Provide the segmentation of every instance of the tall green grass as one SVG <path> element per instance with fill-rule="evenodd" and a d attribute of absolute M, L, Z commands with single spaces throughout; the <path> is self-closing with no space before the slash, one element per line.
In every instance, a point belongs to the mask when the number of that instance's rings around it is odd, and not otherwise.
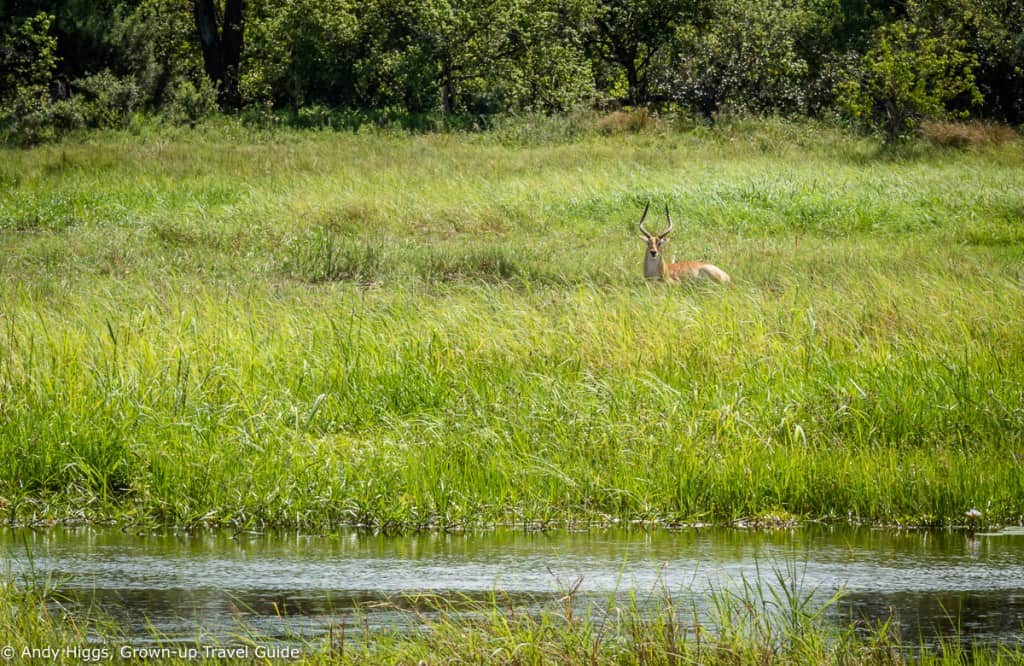
<path fill-rule="evenodd" d="M 989 522 L 1019 522 L 1024 514 L 1024 157 L 1019 143 L 961 153 L 919 146 L 896 153 L 818 126 L 767 123 L 730 130 L 664 131 L 548 142 L 497 132 L 482 135 L 301 132 L 252 132 L 233 126 L 147 136 L 95 133 L 61 144 L 0 154 L 0 514 L 14 522 L 78 519 L 194 524 L 285 525 L 314 530 L 343 522 L 395 529 L 503 522 L 656 520 L 668 523 L 799 518 L 954 525 L 973 507 Z M 732 286 L 648 284 L 643 279 L 635 222 L 646 200 L 670 203 L 677 226 L 666 252 L 681 259 L 707 259 L 733 275 Z"/>

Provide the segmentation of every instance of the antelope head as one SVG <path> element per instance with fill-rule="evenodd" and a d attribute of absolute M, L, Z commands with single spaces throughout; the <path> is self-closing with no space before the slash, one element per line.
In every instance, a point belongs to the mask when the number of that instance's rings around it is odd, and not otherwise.
<path fill-rule="evenodd" d="M 660 234 L 653 234 L 645 228 L 644 224 L 651 202 L 647 202 L 639 223 L 639 230 L 647 245 L 644 264 L 644 275 L 648 278 L 655 278 L 662 277 L 662 264 L 664 260 L 661 254 L 661 249 L 673 227 L 672 221 L 666 203 L 666 215 L 668 223 L 668 228 Z"/>

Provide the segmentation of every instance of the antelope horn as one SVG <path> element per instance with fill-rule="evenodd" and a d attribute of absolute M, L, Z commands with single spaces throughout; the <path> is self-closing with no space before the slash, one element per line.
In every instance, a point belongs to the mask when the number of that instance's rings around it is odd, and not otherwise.
<path fill-rule="evenodd" d="M 665 237 L 672 231 L 673 227 L 672 220 L 669 213 L 669 209 L 667 203 L 666 204 L 665 208 L 666 216 L 668 223 L 668 227 L 661 235 L 661 237 Z"/>
<path fill-rule="evenodd" d="M 644 228 L 644 221 L 646 217 L 650 205 L 650 201 L 648 201 L 641 218 L 639 224 L 639 228 L 641 232 L 648 238 L 650 238 L 652 234 Z"/>

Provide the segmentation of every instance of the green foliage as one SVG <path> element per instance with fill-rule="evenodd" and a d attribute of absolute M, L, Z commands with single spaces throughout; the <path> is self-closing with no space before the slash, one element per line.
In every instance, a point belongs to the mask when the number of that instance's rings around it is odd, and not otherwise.
<path fill-rule="evenodd" d="M 51 100 L 49 87 L 58 63 L 56 38 L 50 33 L 54 16 L 41 12 L 21 21 L 13 21 L 0 35 L 0 135 L 5 141 L 28 145 L 55 138 L 64 125 L 74 124 L 74 114 L 63 104 L 55 108 Z"/>
<path fill-rule="evenodd" d="M 55 17 L 43 11 L 33 16 L 8 26 L 0 38 L 0 101 L 15 97 L 21 88 L 30 88 L 36 86 L 47 86 L 51 82 L 58 63 L 56 38 L 50 32 Z"/>
<path fill-rule="evenodd" d="M 521 16 L 522 24 L 513 28 L 523 43 L 515 57 L 507 58 L 501 67 L 493 70 L 494 77 L 499 82 L 502 94 L 496 105 L 501 110 L 511 110 L 530 112 L 565 113 L 595 98 L 596 92 L 592 62 L 586 56 L 584 48 L 587 26 L 584 8 L 580 3 L 543 0 L 528 1 Z"/>
<path fill-rule="evenodd" d="M 540 44 L 548 36 L 537 31 L 556 29 L 551 14 L 545 14 L 543 3 L 523 1 L 497 3 L 474 0 L 432 0 L 411 5 L 393 0 L 380 0 L 370 4 L 363 15 L 364 41 L 369 47 L 356 63 L 360 98 L 380 107 L 402 107 L 415 113 L 440 109 L 447 113 L 492 113 L 508 108 L 509 102 L 517 97 L 535 99 L 552 86 L 538 79 L 535 91 L 522 79 L 532 73 L 554 75 L 559 83 L 578 68 L 579 61 L 570 58 L 565 64 L 553 65 L 526 58 L 527 44 Z M 571 86 L 562 96 L 573 94 Z M 565 103 L 553 96 L 556 105 Z M 533 53 L 535 58 L 545 54 Z"/>
<path fill-rule="evenodd" d="M 178 78 L 168 89 L 164 95 L 162 110 L 166 117 L 176 124 L 187 124 L 194 127 L 199 121 L 212 115 L 217 109 L 217 89 L 208 79 L 201 78 L 198 85 L 185 78 Z"/>
<path fill-rule="evenodd" d="M 908 21 L 901 20 L 878 29 L 874 43 L 858 64 L 837 87 L 836 93 L 839 105 L 848 118 L 882 132 L 891 140 L 906 138 L 915 132 L 923 119 L 944 117 L 951 114 L 950 103 L 958 99 L 965 99 L 971 104 L 981 103 L 981 97 L 973 77 L 977 61 L 975 56 L 964 51 L 965 42 L 947 35 L 936 35 Z"/>
<path fill-rule="evenodd" d="M 28 146 L 54 140 L 67 131 L 85 126 L 86 120 L 85 111 L 75 99 L 52 101 L 47 87 L 36 85 L 19 87 L 13 96 L 9 98 L 0 105 L 0 143 L 10 143 L 22 146 Z"/>
<path fill-rule="evenodd" d="M 167 116 L 178 122 L 193 122 L 210 113 L 206 84 L 195 85 L 199 63 L 194 45 L 190 41 L 192 26 L 189 11 L 172 0 L 146 0 L 130 10 L 120 8 L 109 16 L 103 13 L 102 28 L 90 26 L 89 35 L 103 29 L 102 38 L 109 50 L 116 54 L 117 72 L 106 68 L 73 81 L 71 85 L 53 83 L 57 72 L 57 38 L 50 33 L 54 18 L 43 13 L 25 20 L 5 35 L 0 51 L 3 61 L 1 117 L 5 141 L 25 145 L 56 139 L 68 130 L 84 127 L 122 127 L 140 110 L 156 107 L 162 100 L 167 106 Z M 88 12 L 77 6 L 65 23 L 77 17 Z"/>
<path fill-rule="evenodd" d="M 350 106 L 355 103 L 353 82 L 355 53 L 361 38 L 355 13 L 357 5 L 349 0 L 267 0 L 251 3 L 248 14 L 247 43 L 240 84 L 244 100 L 250 103 L 300 106 L 321 103 Z"/>
<path fill-rule="evenodd" d="M 118 56 L 115 72 L 135 80 L 142 105 L 153 109 L 168 101 L 165 97 L 169 95 L 180 97 L 182 93 L 181 86 L 191 81 L 193 90 L 202 90 L 206 82 L 202 72 L 202 59 L 194 36 L 195 26 L 188 4 L 173 0 L 144 0 L 134 7 L 120 6 L 116 12 L 113 25 L 105 37 L 108 45 Z"/>
<path fill-rule="evenodd" d="M 592 25 L 588 47 L 598 69 L 599 86 L 629 105 L 645 104 L 651 101 L 651 86 L 655 65 L 671 44 L 675 30 L 692 23 L 703 26 L 707 17 L 702 5 L 688 0 L 595 0 L 590 8 Z"/>
<path fill-rule="evenodd" d="M 721 110 L 758 113 L 805 111 L 808 82 L 808 65 L 799 52 L 799 43 L 813 32 L 821 29 L 819 17 L 805 5 L 778 0 L 742 0 L 738 2 L 717 2 L 712 4 L 713 15 L 706 25 L 688 24 L 677 29 L 671 57 L 661 76 L 660 86 L 670 98 L 709 117 Z"/>
<path fill-rule="evenodd" d="M 82 106 L 87 123 L 92 126 L 106 128 L 124 126 L 133 113 L 140 109 L 144 101 L 143 94 L 135 78 L 130 76 L 122 77 L 116 76 L 107 69 L 75 82 L 82 99 Z"/>
<path fill-rule="evenodd" d="M 246 0 L 243 14 L 241 0 L 134 0 L 130 3 L 44 0 L 33 7 L 62 8 L 60 13 L 17 14 L 4 29 L 0 54 L 0 98 L 6 138 L 27 143 L 54 138 L 73 126 L 118 126 L 139 111 L 193 126 L 209 112 L 207 91 L 211 81 L 220 86 L 220 103 L 259 123 L 289 122 L 301 127 L 357 128 L 368 123 L 398 128 L 483 130 L 511 115 L 647 107 L 653 112 L 713 118 L 723 114 L 805 114 L 844 118 L 894 137 L 910 136 L 923 118 L 978 115 L 1020 121 L 1024 116 L 1024 7 L 1014 0 L 923 0 L 894 5 L 876 0 L 753 0 L 698 2 L 691 0 L 421 0 L 411 3 L 400 0 Z"/>
<path fill-rule="evenodd" d="M 967 43 L 966 50 L 978 58 L 976 77 L 979 89 L 984 96 L 983 107 L 986 116 L 1000 118 L 1019 124 L 1024 122 L 1024 3 L 1014 0 L 972 0 L 964 2 L 950 2 L 942 8 L 946 17 L 950 17 L 962 26 L 960 31 Z"/>
<path fill-rule="evenodd" d="M 571 7 L 543 0 L 502 3 L 439 0 L 409 4 L 387 0 L 359 3 L 337 0 L 328 4 L 302 0 L 256 2 L 250 10 L 246 57 L 242 78 L 243 94 L 250 103 L 295 106 L 324 104 L 425 113 L 440 109 L 450 114 L 492 113 L 510 108 L 530 110 L 567 110 L 591 93 L 592 85 L 587 61 L 580 48 L 580 14 Z"/>

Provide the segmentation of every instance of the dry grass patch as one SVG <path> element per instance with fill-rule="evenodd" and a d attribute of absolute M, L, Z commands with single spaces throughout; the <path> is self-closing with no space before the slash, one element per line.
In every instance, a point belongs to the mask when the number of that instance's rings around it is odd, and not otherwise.
<path fill-rule="evenodd" d="M 597 119 L 595 125 L 599 132 L 606 135 L 629 133 L 635 133 L 654 129 L 658 123 L 658 117 L 647 108 L 637 108 L 615 111 Z"/>
<path fill-rule="evenodd" d="M 984 121 L 959 122 L 941 121 L 929 121 L 921 125 L 921 136 L 931 144 L 939 146 L 960 148 L 1001 145 L 1019 140 L 1020 136 L 1016 130 L 1008 125 Z"/>

